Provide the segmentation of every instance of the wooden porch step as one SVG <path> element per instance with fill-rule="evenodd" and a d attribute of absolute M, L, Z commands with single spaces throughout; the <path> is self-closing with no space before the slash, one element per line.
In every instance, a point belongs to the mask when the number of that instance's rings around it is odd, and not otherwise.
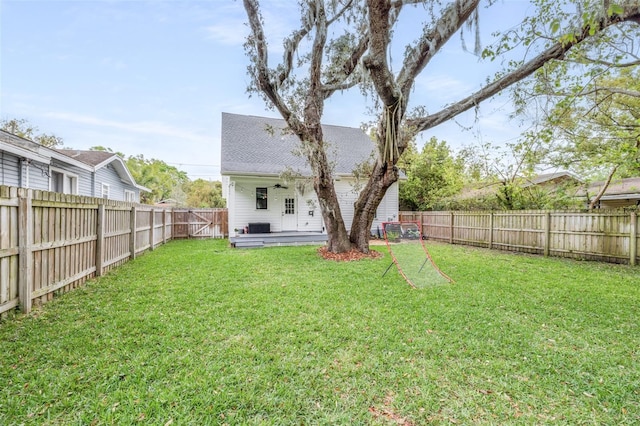
<path fill-rule="evenodd" d="M 233 245 L 237 248 L 260 248 L 264 247 L 264 241 L 261 239 L 237 239 Z"/>

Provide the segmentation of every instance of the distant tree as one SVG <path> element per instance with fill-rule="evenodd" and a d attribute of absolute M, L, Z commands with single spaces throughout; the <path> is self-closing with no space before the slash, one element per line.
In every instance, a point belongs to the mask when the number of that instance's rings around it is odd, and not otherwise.
<path fill-rule="evenodd" d="M 414 146 L 406 150 L 399 165 L 406 175 L 406 181 L 400 181 L 399 194 L 401 209 L 418 210 L 429 210 L 437 208 L 441 205 L 442 200 L 458 192 L 462 188 L 464 180 L 464 165 L 454 157 L 450 149 L 445 141 L 439 141 L 433 136 L 418 153 Z"/>
<path fill-rule="evenodd" d="M 189 180 L 186 173 L 157 159 L 147 159 L 142 155 L 128 157 L 125 161 L 130 172 L 137 183 L 150 189 L 150 193 L 143 192 L 141 195 L 141 202 L 151 204 L 167 199 L 173 199 L 180 204 L 184 204 L 186 197 L 184 186 Z"/>
<path fill-rule="evenodd" d="M 125 154 L 121 152 L 114 152 L 112 148 L 101 146 L 93 146 L 89 148 L 89 150 L 96 151 L 107 152 L 114 153 L 120 157 L 124 160 L 125 160 Z"/>
<path fill-rule="evenodd" d="M 186 204 L 190 207 L 217 208 L 221 208 L 226 206 L 226 202 L 222 195 L 222 185 L 220 181 L 209 181 L 202 179 L 198 179 L 186 183 L 185 188 L 187 196 L 186 200 Z"/>
<path fill-rule="evenodd" d="M 25 119 L 3 119 L 0 123 L 0 128 L 15 135 L 32 141 L 51 148 L 60 147 L 63 145 L 63 139 L 53 134 L 40 133 L 38 128 Z"/>
<path fill-rule="evenodd" d="M 519 141 L 502 145 L 487 143 L 463 149 L 458 158 L 466 170 L 466 192 L 475 196 L 469 197 L 463 192 L 458 196 L 450 197 L 444 201 L 443 208 L 450 209 L 475 210 L 555 209 L 575 207 L 578 203 L 574 196 L 576 191 L 576 182 L 547 185 L 533 184 L 533 179 L 539 174 L 539 170 L 546 169 L 549 150 L 547 132 L 536 128 L 525 133 Z"/>
<path fill-rule="evenodd" d="M 638 64 L 609 72 L 603 77 L 596 77 L 569 95 L 563 96 L 554 105 L 544 122 L 552 134 L 552 153 L 550 157 L 551 162 L 594 180 L 601 180 L 605 182 L 595 194 L 589 194 L 589 208 L 593 210 L 613 179 L 640 176 L 640 59 Z"/>

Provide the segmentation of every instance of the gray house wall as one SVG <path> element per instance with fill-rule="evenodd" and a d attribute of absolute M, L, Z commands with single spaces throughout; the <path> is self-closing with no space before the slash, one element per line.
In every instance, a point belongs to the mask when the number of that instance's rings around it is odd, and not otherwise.
<path fill-rule="evenodd" d="M 0 150 L 0 185 L 15 186 L 20 186 L 20 177 L 19 169 L 20 165 L 19 158 L 16 156 Z"/>
<path fill-rule="evenodd" d="M 20 187 L 27 187 L 38 190 L 49 190 L 49 186 L 48 165 L 34 160 L 22 161 L 20 157 L 4 151 L 0 151 L 0 185 Z"/>
<path fill-rule="evenodd" d="M 124 191 L 127 190 L 132 191 L 135 195 L 135 200 L 139 201 L 139 189 L 122 181 L 112 164 L 110 164 L 98 170 L 95 175 L 95 197 L 102 197 L 102 185 L 105 184 L 109 185 L 109 198 L 114 200 L 125 201 L 125 196 Z"/>
<path fill-rule="evenodd" d="M 23 166 L 23 171 L 22 176 L 23 181 L 21 186 L 27 186 L 27 176 L 28 178 L 28 188 L 49 191 L 49 165 L 32 160 L 28 164 L 24 161 Z"/>
<path fill-rule="evenodd" d="M 78 195 L 87 196 L 95 196 L 92 192 L 92 172 L 85 170 L 73 165 L 67 164 L 55 159 L 52 159 L 51 167 L 53 167 L 78 176 Z M 47 186 L 47 190 L 49 190 L 49 186 Z"/>

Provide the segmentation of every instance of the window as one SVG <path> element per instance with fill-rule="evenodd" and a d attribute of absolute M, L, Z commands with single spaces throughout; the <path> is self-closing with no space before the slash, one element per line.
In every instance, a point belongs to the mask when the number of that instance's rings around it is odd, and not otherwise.
<path fill-rule="evenodd" d="M 136 202 L 135 193 L 134 191 L 124 189 L 124 201 L 131 202 Z"/>
<path fill-rule="evenodd" d="M 51 169 L 50 188 L 51 191 L 56 192 L 67 194 L 78 194 L 78 176 L 64 171 L 59 169 Z"/>
<path fill-rule="evenodd" d="M 295 214 L 295 198 L 285 198 L 285 214 Z"/>
<path fill-rule="evenodd" d="M 267 209 L 267 188 L 256 188 L 256 209 Z"/>
<path fill-rule="evenodd" d="M 101 192 L 101 197 L 105 199 L 108 199 L 109 197 L 109 193 L 110 187 L 108 184 L 104 184 L 103 182 Z"/>

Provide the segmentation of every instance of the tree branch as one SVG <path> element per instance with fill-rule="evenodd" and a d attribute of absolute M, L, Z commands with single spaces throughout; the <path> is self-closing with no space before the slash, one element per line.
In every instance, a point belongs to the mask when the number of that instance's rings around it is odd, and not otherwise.
<path fill-rule="evenodd" d="M 605 181 L 596 196 L 590 201 L 588 209 L 593 210 L 604 194 L 612 181 L 613 177 L 617 170 L 618 166 L 614 166 L 610 171 Z"/>
<path fill-rule="evenodd" d="M 405 56 L 403 67 L 398 76 L 397 81 L 403 94 L 407 95 L 412 86 L 416 77 L 453 34 L 455 34 L 469 18 L 478 5 L 480 0 L 457 0 L 444 10 L 440 19 L 436 22 L 434 27 L 430 28 L 425 27 L 424 31 L 415 47 L 410 48 L 410 51 Z"/>
<path fill-rule="evenodd" d="M 476 106 L 483 101 L 491 97 L 515 83 L 529 76 L 539 69 L 546 63 L 552 60 L 560 60 L 574 46 L 590 37 L 590 29 L 586 27 L 570 41 L 557 42 L 534 58 L 501 78 L 489 84 L 473 94 L 446 108 L 434 114 L 419 118 L 407 120 L 407 124 L 413 127 L 415 134 L 438 125 Z M 600 30 L 622 22 L 640 22 L 640 6 L 629 11 L 624 15 L 611 17 L 601 22 Z"/>
<path fill-rule="evenodd" d="M 299 121 L 288 107 L 279 94 L 276 87 L 271 79 L 271 73 L 268 67 L 268 50 L 263 28 L 261 15 L 257 0 L 242 0 L 249 20 L 251 32 L 249 43 L 255 54 L 255 73 L 253 77 L 258 87 L 275 107 L 287 122 L 294 132 L 299 133 L 302 126 Z"/>
<path fill-rule="evenodd" d="M 314 13 L 315 35 L 311 49 L 311 59 L 309 67 L 309 77 L 308 86 L 304 103 L 304 115 L 306 123 L 317 123 L 319 126 L 319 121 L 323 114 L 324 102 L 325 97 L 323 92 L 321 79 L 322 75 L 322 66 L 327 36 L 328 23 L 325 9 L 324 0 L 313 0 L 315 7 Z"/>

